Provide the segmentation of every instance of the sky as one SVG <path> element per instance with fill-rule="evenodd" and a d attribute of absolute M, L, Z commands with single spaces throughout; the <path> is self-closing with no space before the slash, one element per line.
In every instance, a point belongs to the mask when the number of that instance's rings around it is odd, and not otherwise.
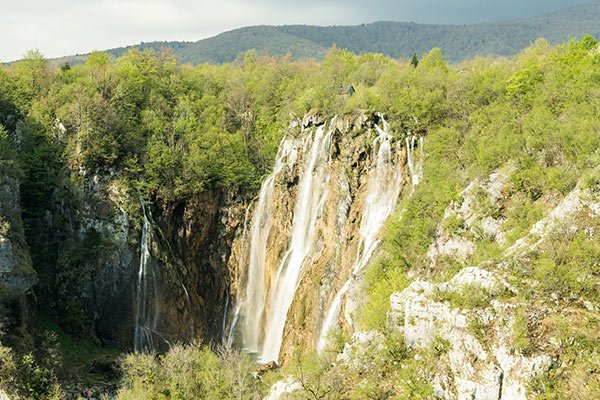
<path fill-rule="evenodd" d="M 0 61 L 11 61 L 19 58 L 29 50 L 37 48 L 47 57 L 56 57 L 159 40 L 180 40 L 195 41 L 243 26 L 264 24 L 275 25 L 291 24 L 344 25 L 367 23 L 379 20 L 410 21 L 425 23 L 461 24 L 535 16 L 580 3 L 586 3 L 591 0 L 332 0 L 116 0 L 0 0 Z"/>

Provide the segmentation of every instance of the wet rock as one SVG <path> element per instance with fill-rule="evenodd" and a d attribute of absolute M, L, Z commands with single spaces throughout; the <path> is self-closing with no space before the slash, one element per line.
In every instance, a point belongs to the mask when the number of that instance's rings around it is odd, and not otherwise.
<path fill-rule="evenodd" d="M 264 375 L 265 373 L 273 371 L 278 369 L 279 365 L 274 361 L 267 362 L 269 363 L 259 365 L 256 371 L 257 375 Z"/>

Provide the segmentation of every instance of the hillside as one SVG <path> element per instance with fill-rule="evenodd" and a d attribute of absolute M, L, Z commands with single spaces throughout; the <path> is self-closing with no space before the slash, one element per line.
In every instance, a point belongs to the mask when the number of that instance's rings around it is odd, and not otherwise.
<path fill-rule="evenodd" d="M 585 33 L 600 38 L 600 0 L 566 9 L 557 12 L 534 18 L 466 25 L 438 25 L 403 22 L 382 21 L 354 26 L 312 26 L 306 25 L 254 26 L 237 29 L 195 42 L 153 42 L 107 50 L 111 54 L 118 57 L 132 47 L 159 49 L 165 47 L 173 48 L 180 62 L 193 64 L 208 63 L 222 64 L 234 61 L 239 54 L 254 49 L 262 53 L 277 56 L 291 54 L 293 59 L 322 59 L 328 48 L 334 45 L 360 54 L 372 52 L 381 53 L 394 58 L 408 58 L 415 52 L 420 55 L 427 53 L 432 47 L 439 47 L 450 62 L 458 62 L 477 56 L 494 55 L 509 56 L 517 53 L 542 36 L 554 44 L 564 42 L 576 37 L 582 37 Z M 55 59 L 54 64 L 79 63 L 85 59 L 85 54 Z"/>

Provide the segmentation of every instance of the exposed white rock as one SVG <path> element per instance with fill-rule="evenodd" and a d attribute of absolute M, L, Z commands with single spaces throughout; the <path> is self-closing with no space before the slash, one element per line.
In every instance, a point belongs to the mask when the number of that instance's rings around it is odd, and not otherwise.
<path fill-rule="evenodd" d="M 392 294 L 389 318 L 389 324 L 403 333 L 406 345 L 410 348 L 427 348 L 439 339 L 449 343 L 447 355 L 440 358 L 440 372 L 432 383 L 436 394 L 443 398 L 456 398 L 460 400 L 525 400 L 525 388 L 529 379 L 550 366 L 551 358 L 545 355 L 529 358 L 510 350 L 513 314 L 510 307 L 503 307 L 499 301 L 490 302 L 490 307 L 483 310 L 464 310 L 452 307 L 447 303 L 435 300 L 436 293 L 446 291 L 455 292 L 468 287 L 479 287 L 494 294 L 503 288 L 505 284 L 488 271 L 473 267 L 469 267 L 462 270 L 446 283 L 434 284 L 423 281 L 415 281 L 401 292 Z M 474 336 L 468 332 L 469 322 L 474 318 L 497 327 L 501 325 L 503 331 L 490 338 L 494 344 L 491 349 L 487 348 Z M 453 386 L 456 392 L 449 392 Z M 443 376 L 449 372 L 449 376 Z"/>
<path fill-rule="evenodd" d="M 531 358 L 525 357 L 517 353 L 513 353 L 506 345 L 502 344 L 493 348 L 492 352 L 499 366 L 503 372 L 502 388 L 501 399 L 506 399 L 527 400 L 526 393 L 523 383 L 528 381 L 533 377 L 548 370 L 552 364 L 552 360 L 548 355 L 544 354 Z"/>
<path fill-rule="evenodd" d="M 475 247 L 474 243 L 462 237 L 452 237 L 446 240 L 439 240 L 430 247 L 428 254 L 429 258 L 432 259 L 444 256 L 452 256 L 459 261 L 464 262 L 474 253 Z"/>
<path fill-rule="evenodd" d="M 487 192 L 491 199 L 497 201 L 502 199 L 505 197 L 502 193 L 510 176 L 514 170 L 514 166 L 508 166 L 498 171 L 493 173 L 489 176 L 487 186 Z"/>
<path fill-rule="evenodd" d="M 450 204 L 445 211 L 443 219 L 438 227 L 435 240 L 431 245 L 428 252 L 428 257 L 434 265 L 440 257 L 449 256 L 464 264 L 475 251 L 475 246 L 473 242 L 465 237 L 466 232 L 475 237 L 482 236 L 501 245 L 506 245 L 505 233 L 502 228 L 505 219 L 487 215 L 490 206 L 495 207 L 500 207 L 499 202 L 504 198 L 503 190 L 514 168 L 511 166 L 507 166 L 493 173 L 486 179 L 478 179 L 473 181 L 461 193 L 458 200 Z M 462 222 L 461 232 L 448 232 L 445 225 L 451 218 L 455 218 Z"/>
<path fill-rule="evenodd" d="M 516 241 L 511 247 L 506 250 L 506 255 L 513 255 L 527 249 L 534 249 L 551 233 L 559 229 L 565 229 L 571 231 L 579 229 L 575 224 L 570 222 L 574 215 L 586 209 L 592 212 L 596 216 L 600 216 L 600 200 L 589 190 L 583 190 L 579 188 L 575 188 L 549 213 L 531 228 L 528 235 Z"/>
<path fill-rule="evenodd" d="M 373 367 L 373 364 L 377 362 L 375 353 L 376 354 L 378 350 L 382 350 L 384 337 L 381 333 L 374 331 L 360 331 L 353 334 L 351 342 L 345 344 L 343 352 L 338 355 L 336 359 L 336 362 L 350 367 L 357 371 L 366 370 Z"/>
<path fill-rule="evenodd" d="M 504 222 L 504 220 L 498 220 L 489 216 L 479 221 L 479 226 L 486 237 L 491 239 L 502 245 L 506 245 L 506 239 L 504 231 L 502 229 L 502 225 Z"/>
<path fill-rule="evenodd" d="M 262 400 L 278 400 L 282 398 L 285 394 L 289 394 L 301 389 L 302 387 L 299 382 L 295 381 L 291 378 L 286 378 L 275 383 L 271 388 L 268 396 L 267 396 Z"/>
<path fill-rule="evenodd" d="M 0 387 L 0 400 L 10 400 L 10 398 L 6 392 L 2 389 Z"/>
<path fill-rule="evenodd" d="M 492 293 L 496 293 L 504 287 L 504 284 L 497 279 L 491 272 L 475 267 L 467 267 L 458 272 L 448 283 L 451 289 L 462 288 L 472 286 L 478 286 Z"/>

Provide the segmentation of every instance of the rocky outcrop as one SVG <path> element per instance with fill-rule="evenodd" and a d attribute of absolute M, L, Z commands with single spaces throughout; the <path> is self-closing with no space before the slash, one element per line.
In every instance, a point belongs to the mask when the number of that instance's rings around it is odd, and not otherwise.
<path fill-rule="evenodd" d="M 600 216 L 600 200 L 597 192 L 598 188 L 589 188 L 583 189 L 578 186 L 573 189 L 569 194 L 562 199 L 558 205 L 539 221 L 535 223 L 526 236 L 518 240 L 510 247 L 506 250 L 506 254 L 517 256 L 525 251 L 531 251 L 536 249 L 550 234 L 555 233 L 557 229 L 576 232 L 577 230 L 586 227 L 579 227 L 574 218 L 584 211 L 591 213 L 595 217 Z M 596 232 L 588 232 L 593 235 Z"/>
<path fill-rule="evenodd" d="M 286 378 L 286 379 L 278 381 L 272 386 L 268 395 L 262 400 L 279 400 L 290 394 L 295 392 L 301 389 L 302 387 L 300 383 L 295 381 L 291 378 Z"/>
<path fill-rule="evenodd" d="M 21 217 L 21 211 L 18 180 L 7 171 L 3 170 L 3 166 L 0 162 L 0 291 L 18 295 L 27 293 L 37 281 L 37 277 L 32 265 L 25 239 Z"/>
<path fill-rule="evenodd" d="M 503 193 L 509 178 L 514 169 L 513 165 L 507 165 L 484 179 L 477 179 L 470 183 L 466 189 L 461 192 L 458 199 L 450 204 L 445 211 L 443 221 L 439 224 L 436 234 L 436 239 L 431 245 L 427 254 L 433 266 L 448 257 L 461 263 L 467 262 L 476 251 L 475 240 L 483 238 L 496 243 L 501 246 L 506 245 L 506 238 L 502 226 L 506 220 L 498 212 L 505 197 Z"/>
<path fill-rule="evenodd" d="M 493 296 L 508 287 L 490 272 L 471 266 L 462 270 L 448 282 L 436 284 L 418 280 L 409 285 L 406 289 L 391 296 L 390 326 L 403 333 L 406 345 L 409 349 L 432 346 L 435 341 L 446 341 L 448 351 L 440 358 L 438 376 L 434 383 L 434 388 L 438 396 L 446 399 L 505 400 L 526 400 L 526 385 L 531 378 L 546 371 L 551 365 L 552 359 L 544 353 L 533 356 L 525 356 L 513 348 L 510 334 L 517 305 L 495 300 L 479 309 L 459 308 L 444 300 L 444 294 L 467 296 L 473 291 L 482 291 Z M 489 327 L 486 337 L 478 337 L 470 327 L 476 323 Z"/>
<path fill-rule="evenodd" d="M 77 218 L 80 222 L 74 235 L 85 242 L 90 235 L 101 238 L 102 245 L 94 249 L 85 274 L 80 277 L 80 289 L 72 294 L 83 303 L 100 339 L 125 347 L 130 347 L 133 341 L 138 291 L 138 276 L 140 267 L 142 203 L 151 224 L 148 245 L 156 287 L 148 300 L 156 310 L 151 312 L 153 321 L 151 329 L 155 349 L 159 351 L 167 349 L 170 343 L 198 338 L 210 343 L 221 339 L 229 278 L 227 266 L 233 240 L 243 222 L 244 206 L 240 196 L 215 190 L 203 192 L 190 198 L 167 202 L 159 199 L 144 200 L 132 195 L 116 178 L 97 174 L 86 178 L 81 188 L 83 204 Z"/>
<path fill-rule="evenodd" d="M 136 241 L 136 231 L 129 210 L 131 206 L 129 192 L 118 180 L 110 177 L 95 174 L 85 179 L 81 188 L 82 206 L 77 215 L 79 222 L 78 227 L 72 234 L 80 241 L 89 242 L 89 236 L 98 237 L 101 244 L 93 249 L 93 260 L 85 260 L 91 263 L 81 281 L 81 290 L 80 299 L 95 326 L 95 333 L 104 341 L 111 341 L 124 347 L 131 340 L 132 318 L 132 305 L 131 301 L 132 285 L 132 275 L 135 267 Z"/>

